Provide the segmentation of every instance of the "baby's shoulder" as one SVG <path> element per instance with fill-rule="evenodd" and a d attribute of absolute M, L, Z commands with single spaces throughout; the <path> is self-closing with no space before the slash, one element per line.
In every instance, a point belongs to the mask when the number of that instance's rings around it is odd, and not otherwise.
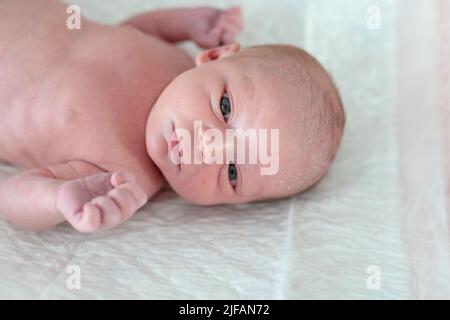
<path fill-rule="evenodd" d="M 80 51 L 86 54 L 95 61 L 109 62 L 122 67 L 140 65 L 141 69 L 146 66 L 159 67 L 169 70 L 174 69 L 179 69 L 181 65 L 185 69 L 194 67 L 193 57 L 177 46 L 152 35 L 145 34 L 132 26 L 126 25 L 111 26 L 109 25 L 96 25 L 90 29 L 79 43 L 77 50 L 77 55 L 80 59 Z"/>
<path fill-rule="evenodd" d="M 72 79 L 73 87 L 79 92 L 87 91 L 105 98 L 112 97 L 116 100 L 118 96 L 126 99 L 134 99 L 139 96 L 147 101 L 156 95 L 160 94 L 167 84 L 177 76 L 193 66 L 193 60 L 187 53 L 173 45 L 151 36 L 144 34 L 131 26 L 94 26 L 78 43 L 70 55 L 71 69 L 66 75 Z"/>

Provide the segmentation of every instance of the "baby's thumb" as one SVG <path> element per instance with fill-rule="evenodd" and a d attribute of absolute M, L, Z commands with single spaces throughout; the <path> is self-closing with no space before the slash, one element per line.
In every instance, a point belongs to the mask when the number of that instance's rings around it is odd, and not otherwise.
<path fill-rule="evenodd" d="M 129 182 L 135 183 L 136 181 L 136 179 L 134 175 L 129 173 L 121 172 L 117 172 L 119 173 L 114 173 L 111 177 L 111 184 L 115 187 L 117 187 L 124 183 Z"/>
<path fill-rule="evenodd" d="M 241 7 L 238 5 L 234 5 L 236 6 L 231 6 L 231 7 L 227 9 L 227 13 L 228 12 L 236 14 L 241 14 L 242 12 Z"/>

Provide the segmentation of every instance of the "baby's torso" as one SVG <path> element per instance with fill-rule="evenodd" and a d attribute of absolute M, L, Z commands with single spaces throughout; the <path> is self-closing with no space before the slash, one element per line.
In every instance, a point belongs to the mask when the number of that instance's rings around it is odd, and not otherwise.
<path fill-rule="evenodd" d="M 65 5 L 49 1 L 45 13 L 39 14 L 32 1 L 14 1 L 15 5 L 0 3 L 0 159 L 27 168 L 40 167 L 72 160 L 85 160 L 110 171 L 125 170 L 135 174 L 147 190 L 156 189 L 164 182 L 161 175 L 147 154 L 145 140 L 145 127 L 148 114 L 160 93 L 174 77 L 193 66 L 192 60 L 183 52 L 175 47 L 128 27 L 114 27 L 98 25 L 82 20 L 81 30 L 69 30 L 64 26 L 67 17 Z"/>

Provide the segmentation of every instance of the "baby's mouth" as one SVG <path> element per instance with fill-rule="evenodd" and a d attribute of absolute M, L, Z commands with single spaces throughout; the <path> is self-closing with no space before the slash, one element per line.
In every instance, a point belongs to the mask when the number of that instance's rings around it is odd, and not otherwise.
<path fill-rule="evenodd" d="M 173 149 L 179 145 L 180 140 L 176 132 L 176 128 L 174 122 L 172 122 L 171 136 L 169 142 L 169 150 L 171 153 Z"/>
<path fill-rule="evenodd" d="M 176 132 L 176 128 L 174 122 L 172 122 L 172 132 L 171 137 L 168 143 L 169 147 L 169 153 L 170 157 L 172 157 L 172 155 L 177 155 L 178 153 L 178 161 L 175 161 L 171 158 L 171 161 L 177 164 L 179 170 L 181 170 L 182 157 L 183 155 L 182 145 L 180 142 L 180 136 L 179 138 Z"/>
<path fill-rule="evenodd" d="M 169 149 L 172 153 L 172 151 L 179 143 L 178 139 L 174 138 L 172 138 L 169 143 Z"/>

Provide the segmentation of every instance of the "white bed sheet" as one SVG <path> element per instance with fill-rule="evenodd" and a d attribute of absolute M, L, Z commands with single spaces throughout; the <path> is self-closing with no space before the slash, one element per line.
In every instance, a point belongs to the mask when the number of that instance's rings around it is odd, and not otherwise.
<path fill-rule="evenodd" d="M 65 224 L 41 235 L 21 230 L 0 219 L 0 298 L 36 298 L 45 299 L 68 298 L 226 299 L 371 298 L 450 298 L 448 216 L 446 197 L 447 184 L 445 130 L 441 115 L 447 97 L 441 93 L 450 88 L 442 55 L 448 48 L 431 35 L 449 36 L 447 23 L 438 24 L 441 1 L 337 0 L 310 0 L 294 1 L 244 0 L 238 1 L 215 1 L 219 7 L 240 3 L 244 10 L 247 27 L 239 39 L 244 46 L 266 43 L 289 43 L 304 47 L 318 57 L 331 71 L 342 93 L 347 113 L 347 126 L 341 151 L 328 176 L 313 190 L 287 200 L 246 205 L 203 208 L 189 204 L 170 192 L 161 193 L 129 222 L 110 231 L 89 235 L 79 234 Z M 209 1 L 177 0 L 109 0 L 73 0 L 87 17 L 112 24 L 142 10 L 173 6 L 205 4 Z M 377 5 L 381 11 L 381 29 L 372 30 L 367 27 L 367 7 Z M 81 269 L 81 289 L 69 290 L 67 268 L 74 265 Z M 0 178 L 5 178 L 18 170 L 0 163 Z M 375 276 L 374 271 L 380 271 L 380 288 L 370 286 Z M 198 51 L 191 45 L 183 45 L 193 54 Z"/>

